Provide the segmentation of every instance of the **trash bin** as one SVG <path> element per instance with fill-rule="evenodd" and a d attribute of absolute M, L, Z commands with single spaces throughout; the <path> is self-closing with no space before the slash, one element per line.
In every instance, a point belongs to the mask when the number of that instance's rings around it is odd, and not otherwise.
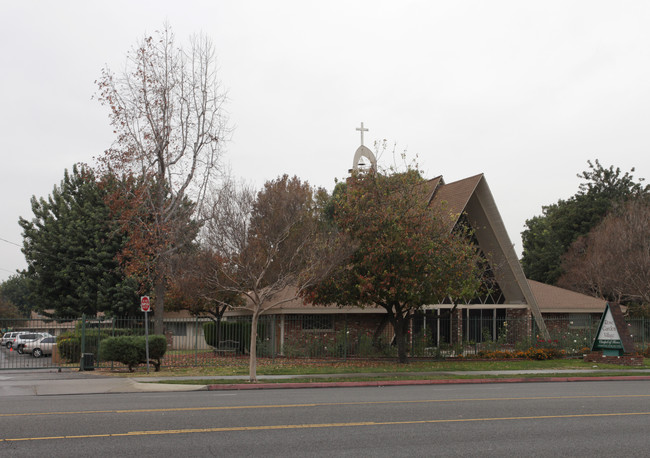
<path fill-rule="evenodd" d="M 82 371 L 93 371 L 94 369 L 94 354 L 92 353 L 83 353 L 82 356 L 81 360 L 80 369 Z"/>

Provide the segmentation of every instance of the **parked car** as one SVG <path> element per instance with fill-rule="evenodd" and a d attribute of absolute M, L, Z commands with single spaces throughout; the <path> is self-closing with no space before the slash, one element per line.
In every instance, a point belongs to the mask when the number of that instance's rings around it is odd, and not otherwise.
<path fill-rule="evenodd" d="M 48 333 L 36 332 L 21 332 L 14 338 L 12 346 L 14 350 L 21 354 L 23 353 L 23 348 L 26 343 L 41 339 L 43 337 L 52 336 Z"/>
<path fill-rule="evenodd" d="M 25 353 L 31 353 L 33 357 L 38 358 L 44 355 L 51 355 L 53 352 L 53 348 L 56 344 L 56 337 L 49 335 L 33 341 L 27 342 L 23 345 L 22 351 Z"/>
<path fill-rule="evenodd" d="M 17 331 L 13 331 L 11 332 L 7 332 L 2 336 L 1 345 L 9 350 L 12 346 L 14 338 L 20 333 Z"/>

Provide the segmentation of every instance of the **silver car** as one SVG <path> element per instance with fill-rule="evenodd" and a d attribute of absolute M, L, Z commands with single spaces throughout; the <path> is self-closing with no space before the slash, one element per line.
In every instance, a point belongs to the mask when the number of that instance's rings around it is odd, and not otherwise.
<path fill-rule="evenodd" d="M 25 353 L 31 353 L 35 358 L 39 358 L 45 355 L 52 355 L 54 346 L 56 345 L 56 337 L 49 335 L 51 336 L 46 336 L 34 341 L 26 342 L 21 350 Z"/>
<path fill-rule="evenodd" d="M 51 337 L 51 334 L 42 332 L 21 332 L 16 335 L 13 341 L 12 346 L 14 350 L 21 354 L 23 353 L 23 348 L 26 343 L 38 340 L 44 337 Z"/>
<path fill-rule="evenodd" d="M 19 333 L 20 332 L 14 331 L 10 332 L 7 332 L 3 334 L 1 342 L 1 346 L 5 347 L 9 350 L 12 346 L 13 342 L 15 338 Z"/>

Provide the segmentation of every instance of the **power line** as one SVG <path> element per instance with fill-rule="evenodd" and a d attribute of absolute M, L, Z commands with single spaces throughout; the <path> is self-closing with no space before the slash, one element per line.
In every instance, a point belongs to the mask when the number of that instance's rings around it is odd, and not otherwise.
<path fill-rule="evenodd" d="M 12 242 L 1 237 L 0 236 L 0 241 L 2 241 L 12 245 L 16 246 L 20 248 L 22 248 L 22 245 Z"/>

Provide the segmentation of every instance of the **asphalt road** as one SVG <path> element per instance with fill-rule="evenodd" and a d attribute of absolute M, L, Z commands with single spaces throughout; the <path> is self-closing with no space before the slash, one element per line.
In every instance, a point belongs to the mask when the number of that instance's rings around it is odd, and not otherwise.
<path fill-rule="evenodd" d="M 574 382 L 477 385 L 411 386 L 376 388 L 353 388 L 209 392 L 3 397 L 0 411 L 3 427 L 0 436 L 0 456 L 202 456 L 315 456 L 391 456 L 648 456 L 650 448 L 650 384 L 646 382 Z"/>

